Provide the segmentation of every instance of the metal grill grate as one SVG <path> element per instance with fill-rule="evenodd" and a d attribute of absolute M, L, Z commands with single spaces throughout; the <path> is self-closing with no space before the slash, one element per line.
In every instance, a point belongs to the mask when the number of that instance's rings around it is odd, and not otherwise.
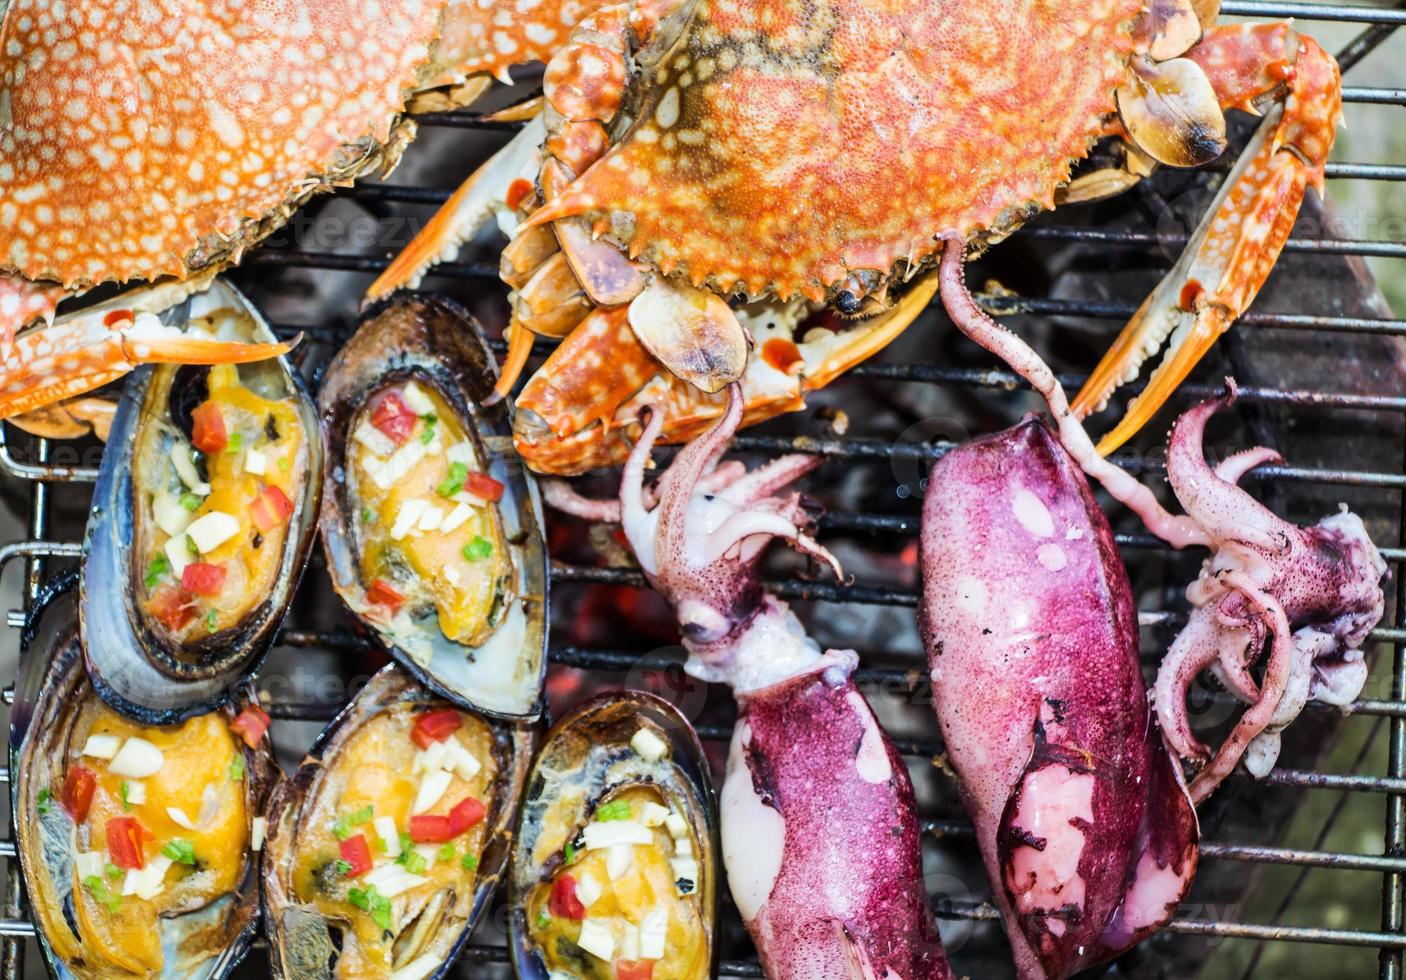
<path fill-rule="evenodd" d="M 1252 870 L 1271 866 L 1369 873 L 1381 879 L 1381 919 L 1377 930 L 1325 922 L 1318 908 L 1292 901 L 1303 879 L 1297 879 L 1271 923 L 1256 923 L 1234 916 L 1179 915 L 1165 931 L 1174 936 L 1248 939 L 1261 943 L 1244 975 L 1252 973 L 1265 943 L 1331 944 L 1379 949 L 1381 977 L 1400 980 L 1406 941 L 1406 622 L 1399 617 L 1406 602 L 1406 525 L 1382 552 L 1392 566 L 1397 612 L 1371 635 L 1390 671 L 1387 697 L 1360 699 L 1352 708 L 1357 725 L 1385 726 L 1389 750 L 1384 772 L 1277 768 L 1265 781 L 1272 786 L 1338 795 L 1329 821 L 1354 794 L 1374 794 L 1384 802 L 1382 851 L 1324 849 L 1280 846 L 1215 838 L 1202 843 L 1204 865 L 1232 861 Z M 17 628 L 55 564 L 81 557 L 81 543 L 70 528 L 61 537 L 54 518 L 55 494 L 77 497 L 96 474 L 92 468 L 54 463 L 54 445 L 26 438 L 11 450 L 17 431 L 0 426 L 0 470 L 25 482 L 28 539 L 0 546 L 0 572 L 14 561 L 22 566 L 24 610 L 12 612 L 9 625 Z M 1406 23 L 1406 7 L 1245 1 L 1223 3 L 1223 13 L 1261 18 L 1296 17 L 1313 33 L 1314 21 L 1358 24 L 1362 32 L 1338 54 L 1350 83 L 1353 67 Z M 926 464 L 953 446 L 952 442 L 783 434 L 746 432 L 736 440 L 737 449 L 768 456 L 799 449 L 860 464 Z M 1006 399 L 1019 380 L 1001 369 L 907 362 L 864 364 L 835 386 L 842 406 L 847 385 L 901 381 L 962 392 L 979 401 Z M 1406 417 L 1406 394 L 1363 394 L 1333 390 L 1331 373 L 1318 386 L 1303 388 L 1247 385 L 1240 390 L 1244 404 L 1285 407 L 1294 412 L 1367 413 Z M 1406 468 L 1398 464 L 1368 469 L 1294 465 L 1290 442 L 1287 463 L 1256 472 L 1260 487 L 1333 486 L 1376 492 L 1406 514 Z M 1178 236 L 1118 228 L 1070 226 L 1058 214 L 1021 232 L 1013 240 L 1080 246 L 1087 253 L 1145 253 L 1178 245 Z M 915 607 L 919 596 L 912 586 L 865 580 L 843 584 L 811 581 L 791 574 L 772 581 L 774 592 L 789 600 L 847 607 Z M 1406 336 L 1406 320 L 1345 315 L 1327 309 L 1288 313 L 1252 312 L 1241 320 L 1242 329 L 1391 338 Z M 866 544 L 914 539 L 917 529 L 916 507 L 832 508 L 821 521 L 823 533 Z M 385 258 L 290 247 L 258 251 L 245 259 L 243 276 L 276 276 L 279 269 L 300 268 L 368 274 L 382 270 Z M 1133 312 L 1133 303 L 1051 297 L 1000 297 L 985 298 L 993 314 L 1017 317 L 1070 317 L 1121 322 Z M 613 673 L 678 663 L 678 656 L 586 644 L 553 644 L 550 659 L 559 667 Z M 0 968 L 7 979 L 22 975 L 24 939 L 34 934 L 23 914 L 13 842 L 0 843 L 0 858 L 8 859 L 6 899 L 0 915 Z M 280 638 L 282 647 L 365 655 L 372 645 L 354 632 L 294 616 Z M 1406 260 L 1406 241 L 1294 237 L 1287 253 Z M 341 195 L 385 215 L 389 206 L 439 205 L 448 197 L 448 189 L 365 183 Z M 554 562 L 553 581 L 567 589 L 604 585 L 642 588 L 644 579 L 632 570 Z M 875 655 L 858 674 L 859 681 L 901 691 L 916 691 L 922 673 L 917 662 Z M 1345 181 L 1406 181 L 1406 166 L 1383 162 L 1332 162 L 1327 169 L 1332 188 Z M 1364 107 L 1406 108 L 1406 88 L 1348 86 L 1344 91 L 1349 128 Z M 1172 560 L 1169 550 L 1146 534 L 1124 533 L 1117 537 L 1133 570 Z M 970 848 L 971 828 L 962 818 L 925 812 L 926 827 L 943 848 Z M 991 923 L 998 915 L 989 901 L 943 899 L 934 903 L 943 919 Z M 314 722 L 329 719 L 340 705 L 287 699 L 271 704 L 274 718 Z M 439 266 L 432 286 L 462 281 L 496 282 L 496 264 L 461 262 Z M 423 119 L 421 126 L 479 130 L 496 129 L 471 112 L 453 112 Z M 1183 607 L 1169 601 L 1167 607 L 1141 613 L 1141 623 L 1163 635 L 1184 618 Z M 471 974 L 506 960 L 501 945 L 472 946 L 462 959 Z M 940 755 L 943 746 L 930 736 L 895 738 L 900 750 L 920 761 Z M 724 976 L 761 976 L 760 969 L 744 945 L 721 966 Z M 314 323 L 279 328 L 307 331 L 315 341 L 336 342 L 346 328 Z M 1118 459 L 1135 472 L 1160 475 L 1156 459 L 1124 453 Z M 699 725 L 704 739 L 726 741 L 731 727 L 722 723 Z M 1208 385 L 1186 385 L 1181 398 L 1209 393 Z M 1286 909 L 1299 924 L 1279 923 Z"/>

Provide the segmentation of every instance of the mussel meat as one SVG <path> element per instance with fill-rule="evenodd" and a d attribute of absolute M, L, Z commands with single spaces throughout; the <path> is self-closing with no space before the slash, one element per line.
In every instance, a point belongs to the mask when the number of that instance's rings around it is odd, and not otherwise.
<path fill-rule="evenodd" d="M 443 975 L 468 938 L 507 864 L 511 838 L 535 737 L 531 728 L 481 716 L 440 699 L 393 664 L 381 670 L 324 733 L 297 772 L 275 790 L 270 804 L 263 867 L 265 919 L 274 976 L 281 978 L 394 978 L 416 980 Z"/>
<path fill-rule="evenodd" d="M 257 917 L 257 851 L 262 843 L 264 805 L 278 772 L 264 731 L 268 720 L 247 688 L 240 690 L 221 708 L 170 726 L 147 726 L 120 715 L 97 696 L 85 675 L 71 589 L 48 608 L 37 634 L 24 643 L 11 732 L 13 822 L 25 886 L 45 959 L 54 977 L 220 978 L 228 975 L 250 947 Z"/>
<path fill-rule="evenodd" d="M 316 410 L 298 374 L 283 357 L 250 364 L 204 367 L 165 365 L 143 368 L 132 375 L 115 416 L 94 496 L 80 604 L 85 652 L 96 689 L 113 707 L 148 725 L 185 719 L 225 699 L 239 679 L 253 671 L 268 648 L 297 585 L 313 540 L 320 500 L 322 443 Z M 234 288 L 218 280 L 209 291 L 191 299 L 189 332 L 230 340 L 275 340 L 260 316 Z"/>
<path fill-rule="evenodd" d="M 533 770 L 519 828 L 510 881 L 511 950 L 518 978 L 522 980 L 697 980 L 715 975 L 716 867 L 717 851 L 713 793 L 701 745 L 687 720 L 668 702 L 640 692 L 619 692 L 600 696 L 569 713 L 550 731 Z"/>
<path fill-rule="evenodd" d="M 531 718 L 539 714 L 545 666 L 547 583 L 540 505 L 535 486 L 512 449 L 510 416 L 504 403 L 490 404 L 496 369 L 478 325 L 454 303 L 422 294 L 394 298 L 374 309 L 327 369 L 319 398 L 329 442 L 322 521 L 324 546 L 334 587 L 350 610 L 377 632 L 395 658 L 419 680 L 458 704 L 505 718 Z"/>

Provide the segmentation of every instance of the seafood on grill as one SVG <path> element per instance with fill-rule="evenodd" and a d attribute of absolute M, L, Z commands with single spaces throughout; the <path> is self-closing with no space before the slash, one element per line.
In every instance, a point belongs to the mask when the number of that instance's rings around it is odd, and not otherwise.
<path fill-rule="evenodd" d="M 1281 732 L 1311 699 L 1345 707 L 1359 696 L 1369 671 L 1360 647 L 1383 615 L 1385 599 L 1381 583 L 1388 567 L 1358 516 L 1345 508 L 1307 528 L 1279 518 L 1236 484 L 1256 466 L 1283 461 L 1275 451 L 1256 447 L 1232 455 L 1213 469 L 1205 459 L 1202 442 L 1206 421 L 1236 398 L 1235 384 L 1228 380 L 1226 394 L 1195 406 L 1177 419 L 1168 442 L 1167 476 L 1179 503 L 1205 531 L 1211 551 L 1197 580 L 1186 589 L 1193 612 L 1161 663 L 1155 687 L 1156 711 L 1170 742 L 1181 756 L 1202 766 L 1190 785 L 1193 799 L 1204 800 L 1241 760 L 1253 775 L 1264 776 L 1278 759 Z M 1248 706 L 1224 743 L 1213 753 L 1192 733 L 1186 710 L 1187 686 L 1207 667 L 1230 693 Z M 1268 640 L 1269 650 L 1260 681 L 1250 674 Z"/>
<path fill-rule="evenodd" d="M 264 911 L 273 975 L 281 980 L 304 978 L 444 977 L 488 903 L 508 862 L 514 824 L 535 740 L 532 729 L 491 719 L 439 698 L 392 664 L 378 672 L 339 717 L 328 726 L 298 770 L 275 789 L 268 811 L 268 833 L 262 866 Z"/>
<path fill-rule="evenodd" d="M 942 297 L 953 320 L 967 336 L 1002 359 L 1046 400 L 1065 450 L 1080 467 L 1138 515 L 1150 531 L 1177 548 L 1197 546 L 1212 550 L 1197 580 L 1186 591 L 1193 608 L 1188 624 L 1166 654 L 1153 692 L 1156 710 L 1169 743 L 1180 756 L 1201 767 L 1190 783 L 1191 798 L 1199 804 L 1243 759 L 1249 772 L 1263 776 L 1277 760 L 1281 732 L 1311 699 L 1343 706 L 1357 697 L 1368 672 L 1360 647 L 1385 610 L 1381 581 L 1388 568 L 1360 519 L 1345 508 L 1307 529 L 1279 518 L 1237 486 L 1239 479 L 1256 467 L 1280 460 L 1277 453 L 1264 447 L 1242 450 L 1211 469 L 1201 444 L 1205 423 L 1218 409 L 1233 402 L 1237 387 L 1227 378 L 1225 394 L 1192 408 L 1174 426 L 1168 449 L 1167 477 L 1186 515 L 1169 514 L 1143 484 L 1097 452 L 1051 370 L 1027 344 L 981 311 L 962 283 L 961 243 L 950 240 L 941 265 Z M 1235 696 L 1248 705 L 1228 738 L 1214 755 L 1192 735 L 1186 712 L 1186 686 L 1208 666 Z M 1250 674 L 1269 642 L 1261 681 Z"/>
<path fill-rule="evenodd" d="M 0 419 L 104 385 L 136 363 L 160 360 L 214 363 L 269 355 L 261 351 L 194 343 L 152 330 L 140 312 L 158 313 L 208 285 L 211 276 L 278 229 L 310 197 L 394 166 L 416 133 L 415 113 L 469 103 L 513 65 L 548 59 L 599 0 L 538 0 L 529 11 L 476 0 L 394 0 L 370 4 L 349 0 L 287 0 L 235 7 L 210 0 L 176 0 L 144 7 L 140 18 L 112 0 L 64 4 L 43 0 L 11 0 L 0 17 L 0 75 L 6 95 L 0 130 Z M 125 320 L 79 314 L 63 325 L 16 334 L 26 323 L 51 319 L 59 302 L 103 282 L 156 284 L 121 299 Z"/>
<path fill-rule="evenodd" d="M 715 936 L 717 907 L 715 802 L 702 745 L 687 720 L 670 703 L 642 692 L 624 691 L 599 696 L 564 715 L 549 732 L 533 768 L 521 814 L 509 881 L 511 950 L 517 976 L 523 980 L 705 980 L 716 975 Z"/>
<path fill-rule="evenodd" d="M 1320 188 L 1340 113 L 1340 78 L 1334 59 L 1286 23 L 1218 25 L 1215 0 L 1101 0 L 1069 8 L 1030 0 L 896 4 L 880 9 L 850 0 L 765 0 L 740 6 L 701 0 L 649 4 L 625 0 L 587 16 L 549 63 L 545 81 L 541 167 L 529 184 L 495 162 L 470 180 L 472 196 L 528 212 L 503 256 L 502 272 L 515 291 L 510 366 L 521 366 L 532 334 L 557 337 L 586 329 L 593 341 L 570 345 L 541 369 L 551 400 L 529 384 L 519 416 L 519 451 L 539 471 L 579 472 L 602 456 L 623 459 L 630 441 L 614 434 L 638 421 L 631 397 L 650 376 L 671 374 L 699 389 L 668 439 L 683 439 L 725 410 L 717 391 L 767 360 L 748 357 L 748 325 L 726 299 L 827 304 L 849 317 L 889 311 L 840 331 L 811 356 L 789 352 L 793 397 L 749 399 L 750 419 L 799 406 L 806 391 L 886 343 L 922 310 L 922 302 L 903 303 L 903 284 L 924 272 L 952 238 L 977 254 L 1059 199 L 1089 199 L 1124 188 L 1159 163 L 1186 168 L 1208 163 L 1226 147 L 1224 108 L 1263 112 L 1266 118 L 1175 266 L 1130 322 L 1075 405 L 1082 415 L 1097 408 L 1170 335 L 1171 351 L 1103 448 L 1115 446 L 1148 419 L 1214 340 L 1249 305 L 1278 255 L 1309 184 Z M 377 294 L 416 277 L 487 216 L 481 206 L 456 224 L 453 202 L 376 285 Z M 1127 165 L 1070 179 L 1072 167 L 1103 137 L 1117 138 Z M 629 384 L 616 375 L 619 363 L 629 364 Z"/>
<path fill-rule="evenodd" d="M 750 473 L 740 464 L 719 462 L 743 415 L 742 393 L 736 384 L 730 388 L 727 413 L 709 431 L 684 447 L 653 490 L 643 487 L 646 460 L 666 422 L 662 412 L 654 412 L 624 468 L 619 502 L 588 502 L 559 482 L 548 485 L 552 505 L 589 518 L 620 523 L 649 581 L 676 609 L 689 657 L 686 670 L 696 678 L 731 685 L 740 708 L 720 799 L 722 853 L 733 898 L 754 940 L 767 976 L 776 978 L 842 975 L 945 979 L 951 975 L 924 887 L 914 792 L 904 763 L 851 678 L 858 661 L 853 651 L 821 651 L 783 602 L 761 590 L 756 565 L 769 539 L 780 538 L 838 570 L 833 557 L 808 534 L 800 493 L 782 491 L 819 462 L 816 457 L 790 455 Z"/>
<path fill-rule="evenodd" d="M 144 367 L 131 378 L 115 415 L 94 493 L 83 572 L 80 608 L 85 655 L 95 689 L 116 709 L 148 724 L 169 723 L 202 711 L 229 695 L 238 679 L 253 672 L 270 646 L 294 593 L 314 541 L 321 498 L 323 451 L 319 416 L 300 376 L 284 357 L 237 365 L 189 366 L 166 364 Z M 188 331 L 208 342 L 271 344 L 273 335 L 256 310 L 232 287 L 222 281 L 190 301 Z"/>
<path fill-rule="evenodd" d="M 503 717 L 535 717 L 539 711 L 546 660 L 547 574 L 540 508 L 535 485 L 512 450 L 509 407 L 487 403 L 495 377 L 495 366 L 478 325 L 452 302 L 425 295 L 403 295 L 368 312 L 355 335 L 334 358 L 324 376 L 319 397 L 328 443 L 321 527 L 331 582 L 346 606 L 375 632 L 409 673 L 455 703 Z"/>
<path fill-rule="evenodd" d="M 279 773 L 265 731 L 269 720 L 246 687 L 222 708 L 167 726 L 146 725 L 117 714 L 96 695 L 85 674 L 71 595 L 63 595 L 49 605 L 23 652 L 12 717 L 11 764 L 15 831 L 25 888 L 43 955 L 52 975 L 63 978 L 218 978 L 228 976 L 251 946 L 257 921 L 258 853 L 263 840 L 263 807 Z"/>
<path fill-rule="evenodd" d="M 1198 822 L 1177 762 L 1150 714 L 1138 659 L 1138 623 L 1130 586 L 1109 527 L 1082 474 L 1044 422 L 1030 418 L 1014 428 L 958 447 L 938 461 L 928 481 L 922 521 L 923 597 L 920 618 L 930 666 L 935 706 L 950 765 L 956 772 L 1020 977 L 1063 978 L 1116 956 L 1167 921 L 1189 886 L 1197 865 Z"/>

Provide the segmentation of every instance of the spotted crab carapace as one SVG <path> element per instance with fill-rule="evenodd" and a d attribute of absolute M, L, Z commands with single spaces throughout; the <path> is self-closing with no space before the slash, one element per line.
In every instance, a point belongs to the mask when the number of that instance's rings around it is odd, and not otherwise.
<path fill-rule="evenodd" d="M 1224 107 L 1267 114 L 1177 265 L 1133 318 L 1076 404 L 1081 414 L 1096 408 L 1171 334 L 1171 350 L 1146 391 L 1101 448 L 1113 447 L 1146 421 L 1214 340 L 1249 305 L 1282 247 L 1307 186 L 1320 186 L 1340 111 L 1339 70 L 1330 55 L 1286 23 L 1218 25 L 1216 0 L 1095 0 L 1075 6 L 1044 0 L 870 4 L 853 1 L 624 0 L 587 16 L 547 66 L 541 163 L 531 183 L 518 174 L 491 193 L 476 176 L 470 186 L 527 214 L 503 257 L 504 279 L 515 289 L 508 386 L 525 361 L 532 334 L 568 338 L 519 396 L 518 449 L 538 470 L 571 473 L 625 457 L 641 404 L 657 401 L 661 385 L 675 404 L 666 440 L 686 439 L 723 411 L 722 386 L 750 373 L 748 419 L 801 406 L 804 394 L 886 343 L 915 317 L 925 302 L 904 302 L 904 285 L 931 266 L 948 238 L 977 254 L 1056 201 L 1096 198 L 1124 188 L 1158 163 L 1195 167 L 1219 156 L 1225 145 Z M 461 240 L 466 226 L 446 213 L 396 263 L 377 291 L 411 280 Z M 725 299 L 771 302 L 787 333 L 758 337 Z M 1119 139 L 1125 164 L 1070 180 L 1072 167 L 1104 136 Z M 811 328 L 806 314 L 823 303 L 860 322 Z"/>
<path fill-rule="evenodd" d="M 213 362 L 267 357 L 278 351 L 192 346 L 186 338 L 153 330 L 139 313 L 158 313 L 199 288 L 283 223 L 308 197 L 394 165 L 415 132 L 414 113 L 469 102 L 513 64 L 547 59 L 598 0 L 541 0 L 528 6 L 507 0 L 385 0 L 280 0 L 250 5 L 198 0 L 162 0 L 135 8 L 114 1 L 11 0 L 0 24 L 0 419 L 23 413 L 100 386 L 145 361 Z M 51 321 L 58 302 L 102 282 L 161 281 L 156 291 L 136 292 L 123 308 L 19 333 L 33 320 Z"/>
<path fill-rule="evenodd" d="M 825 977 L 860 977 L 947 980 L 951 975 L 924 888 L 915 800 L 907 769 L 851 677 L 858 660 L 853 651 L 821 651 L 786 605 L 763 590 L 755 568 L 766 545 L 776 537 L 834 567 L 834 559 L 805 531 L 806 513 L 799 493 L 784 489 L 816 464 L 816 457 L 785 456 L 749 473 L 739 462 L 719 463 L 743 416 L 742 394 L 735 384 L 728 393 L 727 410 L 711 429 L 685 446 L 654 487 L 644 487 L 645 466 L 666 420 L 654 411 L 624 467 L 619 502 L 585 501 L 560 482 L 545 487 L 549 503 L 584 517 L 620 523 L 646 577 L 675 608 L 689 655 L 686 671 L 699 678 L 731 685 L 740 707 L 720 799 L 722 851 L 732 896 L 756 944 L 767 976 L 779 980 Z"/>

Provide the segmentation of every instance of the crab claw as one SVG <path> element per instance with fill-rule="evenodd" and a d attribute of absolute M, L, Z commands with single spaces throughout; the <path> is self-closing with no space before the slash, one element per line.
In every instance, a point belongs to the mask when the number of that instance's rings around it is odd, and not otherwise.
<path fill-rule="evenodd" d="M 747 365 L 748 337 L 737 317 L 724 301 L 714 293 L 667 279 L 656 279 L 634 298 L 630 305 L 629 322 L 641 344 L 673 374 L 704 392 L 713 393 L 739 380 Z"/>
<path fill-rule="evenodd" d="M 59 319 L 50 325 L 37 327 L 15 338 L 6 348 L 3 369 L 0 373 L 0 419 L 27 413 L 95 389 L 146 363 L 220 364 L 258 361 L 288 353 L 300 338 L 283 343 L 237 343 L 192 335 L 163 323 L 156 314 L 182 300 L 190 291 L 192 283 L 143 288 L 127 297 Z"/>
<path fill-rule="evenodd" d="M 52 321 L 58 304 L 69 292 L 58 283 L 35 282 L 16 275 L 0 275 L 0 351 L 4 351 L 6 346 L 23 326 L 37 319 Z"/>

